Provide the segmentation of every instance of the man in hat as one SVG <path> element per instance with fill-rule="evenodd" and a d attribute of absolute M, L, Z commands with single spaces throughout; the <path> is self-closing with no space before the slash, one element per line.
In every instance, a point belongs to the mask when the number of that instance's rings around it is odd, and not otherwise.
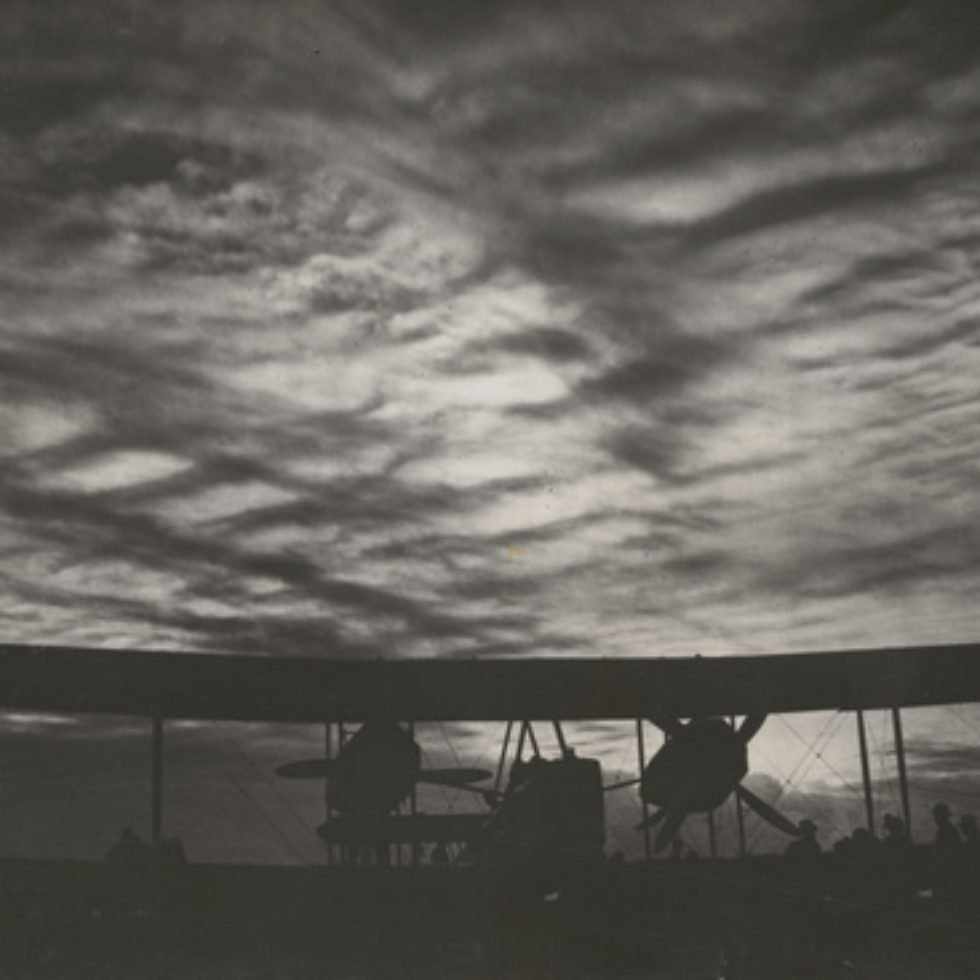
<path fill-rule="evenodd" d="M 883 844 L 887 852 L 892 856 L 904 855 L 908 849 L 909 843 L 903 820 L 892 814 L 886 814 L 883 818 L 884 833 Z"/>
<path fill-rule="evenodd" d="M 944 803 L 940 802 L 931 809 L 936 826 L 936 830 L 933 869 L 933 893 L 936 898 L 944 901 L 954 898 L 958 895 L 962 861 L 960 836 L 952 820 L 950 808 Z"/>
<path fill-rule="evenodd" d="M 800 836 L 789 844 L 786 851 L 787 857 L 811 859 L 818 856 L 822 853 L 821 848 L 816 839 L 817 828 L 814 822 L 808 819 L 802 819 L 798 825 Z"/>
<path fill-rule="evenodd" d="M 959 834 L 951 818 L 951 811 L 947 804 L 940 802 L 931 809 L 936 826 L 935 846 L 937 855 L 942 857 L 954 854 L 959 850 L 961 842 Z"/>

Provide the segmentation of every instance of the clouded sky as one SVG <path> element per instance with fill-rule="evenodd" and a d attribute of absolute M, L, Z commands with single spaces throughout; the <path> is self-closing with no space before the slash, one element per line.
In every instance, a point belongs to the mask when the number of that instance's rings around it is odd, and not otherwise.
<path fill-rule="evenodd" d="M 0 72 L 0 423 L 3 640 L 320 655 L 689 655 L 975 640 L 978 537 L 980 233 L 979 15 L 969 3 L 633 2 L 353 2 L 8 5 L 0 19 L 5 51 Z"/>

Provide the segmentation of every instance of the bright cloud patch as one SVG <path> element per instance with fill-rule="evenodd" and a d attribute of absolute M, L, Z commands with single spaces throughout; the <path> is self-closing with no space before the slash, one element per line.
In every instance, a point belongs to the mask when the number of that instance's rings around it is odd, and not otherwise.
<path fill-rule="evenodd" d="M 89 493 L 123 488 L 135 484 L 150 482 L 173 475 L 188 466 L 184 460 L 162 453 L 140 452 L 121 452 L 93 460 L 86 465 L 62 472 L 56 476 L 57 483 L 73 490 Z"/>

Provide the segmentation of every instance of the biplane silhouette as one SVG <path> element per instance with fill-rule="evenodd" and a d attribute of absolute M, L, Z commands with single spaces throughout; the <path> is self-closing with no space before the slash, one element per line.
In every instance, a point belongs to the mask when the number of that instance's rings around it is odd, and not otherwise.
<path fill-rule="evenodd" d="M 712 811 L 734 793 L 769 823 L 790 835 L 799 827 L 740 783 L 748 770 L 749 743 L 769 714 L 835 709 L 855 712 L 863 736 L 863 711 L 888 708 L 893 714 L 900 788 L 907 827 L 909 807 L 901 723 L 902 708 L 980 701 L 980 644 L 707 658 L 366 660 L 296 658 L 10 645 L 0 645 L 0 708 L 42 712 L 143 716 L 152 723 L 152 837 L 158 844 L 163 828 L 162 750 L 166 721 L 179 719 L 309 723 L 361 725 L 335 756 L 283 764 L 280 775 L 323 780 L 328 784 L 329 809 L 345 823 L 347 836 L 370 842 L 458 839 L 520 841 L 523 854 L 532 842 L 556 838 L 550 823 L 591 813 L 562 839 L 564 847 L 601 851 L 601 785 L 563 743 L 563 757 L 529 769 L 518 751 L 508 784 L 479 787 L 492 773 L 477 768 L 424 770 L 411 726 L 421 722 L 498 721 L 521 724 L 521 743 L 533 722 L 554 724 L 561 740 L 560 722 L 596 719 L 650 720 L 664 732 L 665 744 L 648 760 L 642 758 L 635 782 L 647 813 L 639 829 L 658 828 L 653 850 L 666 848 L 689 814 Z M 489 816 L 447 820 L 450 832 L 435 819 L 398 820 L 393 814 L 422 781 L 481 792 L 491 805 Z M 866 744 L 861 738 L 866 792 L 870 792 Z"/>

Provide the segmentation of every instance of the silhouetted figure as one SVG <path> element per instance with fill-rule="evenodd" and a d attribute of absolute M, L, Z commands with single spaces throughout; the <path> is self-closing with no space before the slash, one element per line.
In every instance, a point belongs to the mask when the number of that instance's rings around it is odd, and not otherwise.
<path fill-rule="evenodd" d="M 961 842 L 959 834 L 952 820 L 950 808 L 944 803 L 937 803 L 933 808 L 932 812 L 936 826 L 935 844 L 937 856 L 946 857 L 954 855 L 958 852 Z"/>
<path fill-rule="evenodd" d="M 907 851 L 909 844 L 903 820 L 892 814 L 886 814 L 883 819 L 884 835 L 883 844 L 887 852 L 891 855 L 897 856 L 904 855 Z"/>
<path fill-rule="evenodd" d="M 915 889 L 915 872 L 911 846 L 903 820 L 892 814 L 886 814 L 883 818 L 884 835 L 881 847 L 883 858 L 881 873 L 883 887 L 887 887 L 893 896 L 906 899 Z"/>
<path fill-rule="evenodd" d="M 184 846 L 182 841 L 178 838 L 164 838 L 160 843 L 158 849 L 158 857 L 161 862 L 170 865 L 184 865 L 188 863 Z"/>
<path fill-rule="evenodd" d="M 958 861 L 959 885 L 959 891 L 964 899 L 975 904 L 980 896 L 980 840 L 980 833 L 976 816 L 972 814 L 963 814 L 958 822 L 962 838 L 962 858 Z"/>
<path fill-rule="evenodd" d="M 853 840 L 849 835 L 845 835 L 835 840 L 831 848 L 830 859 L 830 867 L 832 874 L 832 889 L 836 892 L 841 892 L 846 889 L 848 879 L 852 869 Z"/>
<path fill-rule="evenodd" d="M 106 853 L 105 858 L 109 861 L 129 863 L 141 863 L 147 861 L 152 854 L 152 847 L 140 838 L 131 827 L 127 827 L 121 833 L 119 839 L 112 844 Z"/>
<path fill-rule="evenodd" d="M 117 870 L 112 873 L 104 903 L 107 910 L 113 912 L 142 908 L 145 904 L 147 896 L 146 868 L 150 865 L 155 854 L 153 847 L 139 837 L 131 827 L 127 827 L 121 832 L 120 836 L 109 848 L 105 856 L 106 861 L 118 866 Z"/>
<path fill-rule="evenodd" d="M 966 849 L 974 856 L 980 853 L 980 832 L 976 816 L 972 814 L 963 814 L 959 821 L 959 827 L 962 837 L 962 841 Z"/>
<path fill-rule="evenodd" d="M 430 863 L 434 865 L 447 865 L 449 862 L 449 856 L 448 851 L 444 842 L 439 842 L 434 846 L 430 855 Z"/>
<path fill-rule="evenodd" d="M 937 803 L 932 810 L 936 828 L 933 875 L 933 894 L 937 899 L 946 900 L 953 898 L 957 890 L 957 881 L 960 875 L 961 842 L 959 834 L 952 820 L 950 808 L 944 803 Z"/>
<path fill-rule="evenodd" d="M 856 901 L 870 901 L 878 896 L 884 886 L 879 874 L 881 861 L 881 844 L 868 827 L 856 827 L 851 836 L 850 858 L 845 878 L 846 889 Z"/>
<path fill-rule="evenodd" d="M 858 827 L 853 832 L 851 838 L 851 854 L 855 862 L 862 864 L 866 864 L 872 860 L 877 852 L 879 845 L 878 840 L 867 827 Z"/>
<path fill-rule="evenodd" d="M 798 859 L 812 859 L 818 857 L 823 852 L 816 838 L 817 827 L 815 823 L 808 819 L 800 820 L 798 827 L 801 835 L 789 844 L 786 850 L 787 857 Z"/>
<path fill-rule="evenodd" d="M 670 849 L 671 859 L 676 860 L 694 858 L 698 858 L 699 856 L 695 849 L 679 835 L 675 835 L 670 842 Z"/>

